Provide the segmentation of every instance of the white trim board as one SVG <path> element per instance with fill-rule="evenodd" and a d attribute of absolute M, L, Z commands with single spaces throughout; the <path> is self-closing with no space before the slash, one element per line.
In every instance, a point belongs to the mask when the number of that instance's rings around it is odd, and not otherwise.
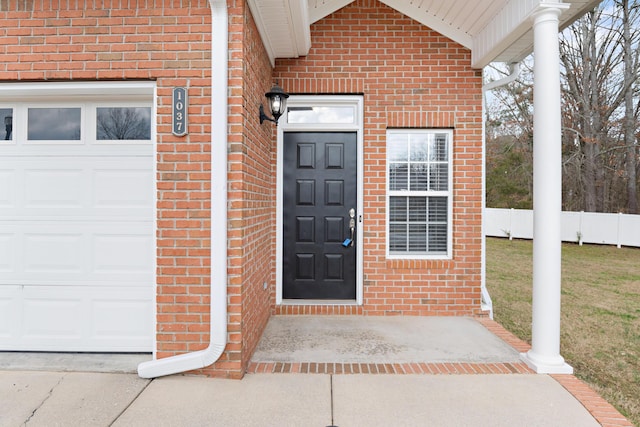
<path fill-rule="evenodd" d="M 14 109 L 14 138 L 0 147 L 6 165 L 17 170 L 22 181 L 6 177 L 12 203 L 0 203 L 0 227 L 5 234 L 4 249 L 8 247 L 17 268 L 10 266 L 0 281 L 0 292 L 12 298 L 8 312 L 13 313 L 4 324 L 15 327 L 9 342 L 0 340 L 3 349 L 12 350 L 57 351 L 150 352 L 155 346 L 156 240 L 156 111 L 155 82 L 108 82 L 46 83 L 0 83 L 0 103 Z M 101 106 L 142 106 L 151 108 L 150 138 L 146 140 L 116 141 L 98 141 L 90 129 L 94 129 L 96 108 Z M 77 141 L 26 141 L 27 113 L 29 107 L 44 107 L 81 108 L 81 138 Z M 25 171 L 30 171 L 31 187 L 25 185 Z M 128 248 L 129 253 L 114 250 L 114 246 Z M 121 198 L 123 188 L 132 189 Z M 34 262 L 24 254 L 38 258 Z"/>
<path fill-rule="evenodd" d="M 357 209 L 356 236 L 363 236 L 363 227 L 366 216 L 364 210 L 364 121 L 363 117 L 364 109 L 364 97 L 356 95 L 335 96 L 321 95 L 293 95 L 288 99 L 287 107 L 309 107 L 326 106 L 339 107 L 350 106 L 355 108 L 355 118 L 352 124 L 288 124 L 287 112 L 280 118 L 277 133 L 277 178 L 276 201 L 276 305 L 309 305 L 309 300 L 283 300 L 282 293 L 283 289 L 282 284 L 282 263 L 283 249 L 282 245 L 283 227 L 282 221 L 283 185 L 283 146 L 284 132 L 294 131 L 313 132 L 350 131 L 357 133 Z M 328 305 L 343 305 L 347 303 L 363 305 L 363 239 L 359 237 L 356 241 L 356 301 L 342 301 L 338 304 L 332 301 L 319 301 L 314 304 L 324 303 Z"/>

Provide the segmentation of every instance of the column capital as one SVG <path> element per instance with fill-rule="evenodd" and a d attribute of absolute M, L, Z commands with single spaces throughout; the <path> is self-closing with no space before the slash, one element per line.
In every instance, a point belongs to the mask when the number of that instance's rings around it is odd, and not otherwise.
<path fill-rule="evenodd" d="M 561 2 L 546 2 L 542 1 L 533 9 L 530 15 L 530 19 L 537 23 L 537 22 L 544 21 L 550 19 L 557 19 L 562 13 L 570 8 L 570 4 Z"/>

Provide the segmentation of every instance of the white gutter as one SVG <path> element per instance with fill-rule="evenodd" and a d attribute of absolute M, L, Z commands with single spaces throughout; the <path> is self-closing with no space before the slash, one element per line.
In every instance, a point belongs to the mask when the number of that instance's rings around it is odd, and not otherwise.
<path fill-rule="evenodd" d="M 485 232 L 484 215 L 486 208 L 486 135 L 485 126 L 486 104 L 485 92 L 510 83 L 516 80 L 520 73 L 521 65 L 519 62 L 510 64 L 510 74 L 499 80 L 491 82 L 483 86 L 483 112 L 482 149 L 482 205 L 483 219 L 482 223 L 481 266 L 481 310 L 489 312 L 489 317 L 493 320 L 493 306 L 491 297 L 486 286 L 486 241 Z"/>
<path fill-rule="evenodd" d="M 141 363 L 138 367 L 138 375 L 143 378 L 153 378 L 203 368 L 212 364 L 222 355 L 227 343 L 227 171 L 228 53 L 228 16 L 226 0 L 210 0 L 212 11 L 212 110 L 211 135 L 215 139 L 211 145 L 211 250 L 210 342 L 207 349 Z"/>

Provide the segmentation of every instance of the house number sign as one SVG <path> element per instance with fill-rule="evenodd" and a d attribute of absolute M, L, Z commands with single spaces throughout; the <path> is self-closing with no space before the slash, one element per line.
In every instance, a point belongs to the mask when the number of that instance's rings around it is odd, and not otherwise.
<path fill-rule="evenodd" d="M 183 136 L 187 134 L 187 92 L 185 87 L 175 87 L 173 90 L 172 113 L 172 133 L 177 136 Z"/>

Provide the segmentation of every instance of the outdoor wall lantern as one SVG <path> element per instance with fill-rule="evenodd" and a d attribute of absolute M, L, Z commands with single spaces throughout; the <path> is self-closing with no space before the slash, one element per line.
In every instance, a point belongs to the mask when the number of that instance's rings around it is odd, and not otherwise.
<path fill-rule="evenodd" d="M 5 140 L 11 140 L 12 128 L 12 116 L 5 116 L 4 119 L 5 129 L 6 133 Z"/>
<path fill-rule="evenodd" d="M 273 119 L 265 114 L 263 106 L 261 103 L 259 110 L 260 116 L 260 124 L 262 124 L 265 120 L 274 122 L 277 125 L 278 120 L 285 110 L 286 100 L 289 96 L 281 87 L 277 85 L 273 86 L 269 92 L 265 93 L 265 95 L 269 102 L 269 105 Z"/>

